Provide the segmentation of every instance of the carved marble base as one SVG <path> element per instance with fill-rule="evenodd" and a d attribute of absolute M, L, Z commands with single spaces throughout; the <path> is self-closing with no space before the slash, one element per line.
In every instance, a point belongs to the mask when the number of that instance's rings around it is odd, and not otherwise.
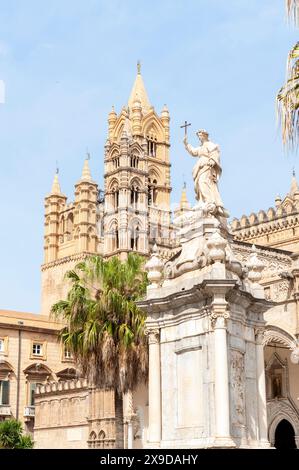
<path fill-rule="evenodd" d="M 236 448 L 236 444 L 231 437 L 227 436 L 229 437 L 216 437 L 212 443 L 210 447 L 213 448 Z"/>
<path fill-rule="evenodd" d="M 160 442 L 146 442 L 145 446 L 143 446 L 147 449 L 156 449 L 160 448 Z"/>

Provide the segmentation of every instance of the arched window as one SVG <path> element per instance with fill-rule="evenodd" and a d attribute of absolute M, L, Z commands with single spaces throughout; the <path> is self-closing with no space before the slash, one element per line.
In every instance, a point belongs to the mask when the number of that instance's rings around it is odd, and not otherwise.
<path fill-rule="evenodd" d="M 116 210 L 118 209 L 119 205 L 119 191 L 118 186 L 114 186 L 112 189 L 112 201 L 113 209 Z"/>
<path fill-rule="evenodd" d="M 139 197 L 139 189 L 137 185 L 135 184 L 131 186 L 131 201 L 130 201 L 133 208 L 137 208 L 136 207 L 138 203 Z"/>
<path fill-rule="evenodd" d="M 87 245 L 87 251 L 94 251 L 94 247 L 92 242 L 93 242 L 94 229 L 91 226 L 88 230 Z"/>
<path fill-rule="evenodd" d="M 113 163 L 113 169 L 117 169 L 119 166 L 119 156 L 115 156 L 112 161 Z"/>
<path fill-rule="evenodd" d="M 137 155 L 132 155 L 130 158 L 130 166 L 133 168 L 138 168 L 138 163 L 139 163 L 138 159 L 139 160 Z"/>
<path fill-rule="evenodd" d="M 118 249 L 119 247 L 119 235 L 118 226 L 115 222 L 112 228 L 112 237 L 111 250 L 114 251 Z"/>
<path fill-rule="evenodd" d="M 147 152 L 148 156 L 152 157 L 156 157 L 157 144 L 157 140 L 156 137 L 150 136 L 148 134 L 147 139 Z"/>
<path fill-rule="evenodd" d="M 137 222 L 136 224 L 134 224 L 131 230 L 130 248 L 135 251 L 138 251 L 139 249 L 139 226 Z"/>
<path fill-rule="evenodd" d="M 69 213 L 68 217 L 67 218 L 66 230 L 67 240 L 71 240 L 72 239 L 73 225 L 73 213 Z"/>
<path fill-rule="evenodd" d="M 59 226 L 59 234 L 60 236 L 59 239 L 62 244 L 64 240 L 65 225 L 65 221 L 64 216 L 61 216 Z"/>
<path fill-rule="evenodd" d="M 156 203 L 157 197 L 157 187 L 156 189 L 157 184 L 157 180 L 155 179 L 149 178 L 148 181 L 148 205 L 152 205 Z"/>

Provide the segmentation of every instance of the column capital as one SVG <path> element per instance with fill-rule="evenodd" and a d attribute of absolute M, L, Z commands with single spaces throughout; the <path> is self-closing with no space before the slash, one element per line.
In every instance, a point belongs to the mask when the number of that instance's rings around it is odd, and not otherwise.
<path fill-rule="evenodd" d="M 145 334 L 148 338 L 148 342 L 150 345 L 153 344 L 158 344 L 160 341 L 160 330 L 157 328 L 148 328 L 145 330 Z"/>
<path fill-rule="evenodd" d="M 218 304 L 217 306 L 213 306 L 213 307 L 210 312 L 210 318 L 212 325 L 213 328 L 226 328 L 227 325 L 227 321 L 230 317 L 230 313 L 228 310 L 226 305 L 221 306 L 221 308 Z"/>

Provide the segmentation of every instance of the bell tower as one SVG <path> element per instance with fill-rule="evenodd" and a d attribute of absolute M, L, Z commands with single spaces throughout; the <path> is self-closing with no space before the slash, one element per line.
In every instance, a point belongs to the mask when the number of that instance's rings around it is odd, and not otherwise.
<path fill-rule="evenodd" d="M 128 252 L 133 251 L 146 255 L 149 251 L 150 245 L 156 242 L 158 246 L 169 246 L 170 240 L 170 198 L 171 188 L 170 184 L 169 133 L 170 115 L 165 105 L 159 117 L 149 100 L 141 73 L 141 68 L 138 62 L 137 69 L 137 75 L 127 105 L 123 107 L 118 116 L 113 107 L 108 117 L 108 137 L 105 147 L 105 216 L 104 229 L 105 233 L 104 248 L 104 254 L 108 256 L 118 254 L 122 259 L 126 258 Z"/>

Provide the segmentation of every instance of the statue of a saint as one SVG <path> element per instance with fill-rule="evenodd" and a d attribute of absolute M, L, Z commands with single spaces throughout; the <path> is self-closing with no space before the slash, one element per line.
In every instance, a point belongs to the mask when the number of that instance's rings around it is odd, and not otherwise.
<path fill-rule="evenodd" d="M 222 171 L 220 164 L 220 150 L 218 145 L 210 141 L 208 132 L 202 128 L 196 133 L 202 145 L 193 148 L 187 141 L 187 134 L 184 138 L 184 145 L 189 154 L 199 158 L 193 169 L 192 173 L 194 181 L 196 197 L 197 201 L 204 207 L 207 212 L 219 217 L 229 217 L 229 215 L 224 208 L 218 188 L 218 181 Z"/>

